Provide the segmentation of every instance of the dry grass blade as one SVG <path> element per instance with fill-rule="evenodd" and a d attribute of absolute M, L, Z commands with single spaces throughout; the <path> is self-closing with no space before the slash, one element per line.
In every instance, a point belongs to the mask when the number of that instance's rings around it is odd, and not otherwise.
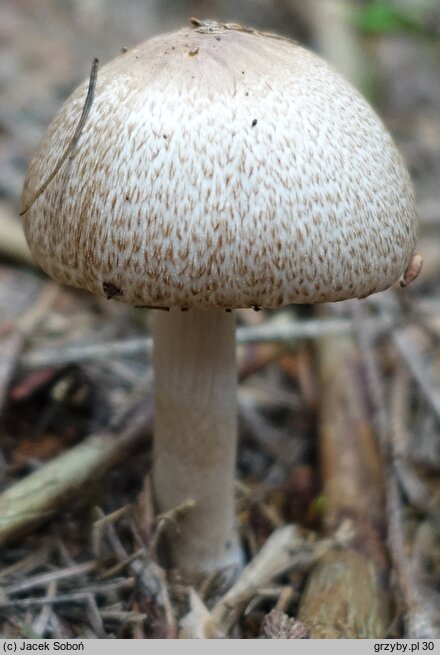
<path fill-rule="evenodd" d="M 88 89 L 85 101 L 81 115 L 73 136 L 64 152 L 60 158 L 51 174 L 49 176 L 33 195 L 20 213 L 22 217 L 32 206 L 55 177 L 63 165 L 66 160 L 72 152 L 78 142 L 90 112 L 93 101 L 96 83 L 99 60 L 96 57 L 93 61 L 91 69 Z"/>

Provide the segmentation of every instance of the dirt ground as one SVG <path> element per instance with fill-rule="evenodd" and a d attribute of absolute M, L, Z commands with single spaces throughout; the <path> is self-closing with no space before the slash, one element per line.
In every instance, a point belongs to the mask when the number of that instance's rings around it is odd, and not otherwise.
<path fill-rule="evenodd" d="M 440 181 L 440 8 L 435 0 L 346 1 L 332 0 L 223 0 L 106 0 L 2 0 L 0 14 L 0 637 L 98 638 L 254 637 L 275 638 L 340 637 L 440 637 Z M 239 526 L 249 566 L 228 592 L 231 581 L 221 575 L 191 587 L 174 570 L 164 571 L 156 552 L 169 517 L 156 516 L 149 479 L 152 431 L 151 310 L 137 309 L 54 284 L 32 265 L 20 229 L 20 196 L 27 164 L 63 100 L 88 76 L 93 57 L 105 62 L 145 38 L 184 24 L 189 15 L 239 23 L 289 36 L 331 59 L 366 94 L 396 140 L 414 182 L 421 225 L 418 249 L 425 261 L 420 277 L 406 289 L 394 288 L 361 302 L 348 300 L 322 312 L 311 306 L 293 306 L 275 311 L 239 310 L 239 414 L 240 436 L 236 498 Z M 342 8 L 351 55 L 341 59 L 342 41 L 336 46 L 328 4 Z"/>

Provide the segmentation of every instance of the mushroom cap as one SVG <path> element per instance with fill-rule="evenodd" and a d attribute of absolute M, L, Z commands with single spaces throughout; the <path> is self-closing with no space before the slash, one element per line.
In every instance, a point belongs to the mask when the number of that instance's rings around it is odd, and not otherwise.
<path fill-rule="evenodd" d="M 417 220 L 413 193 L 407 170 L 387 130 L 369 105 L 352 86 L 315 54 L 283 38 L 211 23 L 157 36 L 112 60 L 99 71 L 91 112 L 71 156 L 24 216 L 25 233 L 36 263 L 55 280 L 131 304 L 165 307 L 275 307 L 290 303 L 326 302 L 365 296 L 387 288 L 405 272 L 415 247 Z M 72 94 L 53 121 L 28 170 L 23 195 L 23 207 L 52 172 L 75 132 L 85 101 L 87 81 Z"/>

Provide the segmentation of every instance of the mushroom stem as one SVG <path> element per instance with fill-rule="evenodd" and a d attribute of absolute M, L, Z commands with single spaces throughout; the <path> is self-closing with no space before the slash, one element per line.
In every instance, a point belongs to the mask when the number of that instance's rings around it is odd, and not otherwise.
<path fill-rule="evenodd" d="M 242 556 L 234 522 L 234 481 L 237 439 L 237 378 L 235 332 L 235 315 L 220 309 L 182 311 L 173 309 L 168 312 L 154 312 L 155 430 L 153 462 L 153 474 L 155 498 L 160 512 L 170 512 L 192 499 L 194 506 L 177 513 L 168 526 L 167 537 L 172 565 L 177 567 L 184 576 L 192 578 L 242 564 Z"/>

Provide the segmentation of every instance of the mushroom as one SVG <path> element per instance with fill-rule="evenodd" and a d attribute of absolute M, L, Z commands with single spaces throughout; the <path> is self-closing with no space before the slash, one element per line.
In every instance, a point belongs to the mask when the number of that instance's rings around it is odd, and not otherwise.
<path fill-rule="evenodd" d="M 154 358 L 156 407 L 153 474 L 155 496 L 160 513 L 180 508 L 169 525 L 168 542 L 172 563 L 189 577 L 242 565 L 242 555 L 234 519 L 234 472 L 237 432 L 234 308 L 275 308 L 291 303 L 317 303 L 364 297 L 385 289 L 404 275 L 412 258 L 416 235 L 416 210 L 409 176 L 392 139 L 371 107 L 344 79 L 316 55 L 286 39 L 234 25 L 194 20 L 192 27 L 155 37 L 114 59 L 100 70 L 90 113 L 72 153 L 24 216 L 24 230 L 36 263 L 53 279 L 126 303 L 165 309 L 154 314 Z M 22 199 L 25 207 L 54 167 L 71 139 L 83 107 L 87 84 L 76 89 L 53 121 L 28 170 Z"/>

